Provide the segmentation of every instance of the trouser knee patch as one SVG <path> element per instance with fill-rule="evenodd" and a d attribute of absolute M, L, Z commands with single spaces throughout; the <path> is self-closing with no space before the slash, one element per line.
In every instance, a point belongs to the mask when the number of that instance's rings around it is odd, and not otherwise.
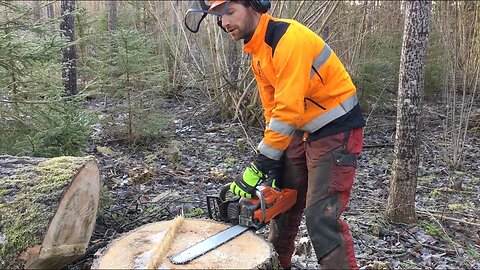
<path fill-rule="evenodd" d="M 338 204 L 338 199 L 336 196 L 332 196 L 317 202 L 309 207 L 306 211 L 306 223 L 308 232 L 317 257 L 319 260 L 342 243 L 340 232 L 340 225 L 337 218 L 339 209 Z"/>

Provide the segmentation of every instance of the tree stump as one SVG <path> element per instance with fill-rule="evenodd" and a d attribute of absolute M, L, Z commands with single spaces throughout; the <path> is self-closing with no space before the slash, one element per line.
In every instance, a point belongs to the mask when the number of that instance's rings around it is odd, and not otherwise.
<path fill-rule="evenodd" d="M 66 266 L 84 253 L 91 237 L 97 216 L 100 191 L 100 176 L 98 166 L 92 157 L 61 157 L 49 159 L 24 157 L 0 156 L 0 268 L 4 269 L 19 268 L 61 268 Z"/>
<path fill-rule="evenodd" d="M 250 231 L 244 233 L 230 241 L 183 265 L 175 265 L 170 262 L 169 257 L 227 228 L 229 225 L 210 220 L 194 219 L 186 219 L 176 228 L 176 232 L 170 240 L 167 236 L 177 221 L 164 221 L 148 224 L 126 234 L 112 243 L 98 254 L 92 265 L 92 269 L 146 269 L 152 259 L 152 254 L 158 253 L 158 247 L 162 246 L 166 251 L 155 266 L 156 269 L 273 269 L 279 269 L 278 258 L 271 244 L 261 237 Z M 161 243 L 169 241 L 167 248 Z"/>

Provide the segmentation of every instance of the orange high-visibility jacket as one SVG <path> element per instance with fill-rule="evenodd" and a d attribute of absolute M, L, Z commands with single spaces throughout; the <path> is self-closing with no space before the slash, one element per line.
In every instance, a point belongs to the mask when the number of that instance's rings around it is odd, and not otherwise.
<path fill-rule="evenodd" d="M 325 42 L 322 38 L 306 27 L 293 20 L 275 18 L 267 14 L 263 14 L 253 36 L 243 47 L 244 52 L 252 55 L 251 66 L 258 84 L 261 99 L 267 124 L 262 142 L 257 146 L 260 153 L 272 159 L 279 160 L 288 146 L 295 131 L 297 130 L 309 133 L 315 133 L 325 126 L 350 113 L 355 106 L 359 110 L 354 110 L 357 118 L 361 117 L 362 127 L 364 123 L 358 104 L 355 87 L 349 75 L 337 56 Z M 340 132 L 345 130 L 336 130 Z"/>

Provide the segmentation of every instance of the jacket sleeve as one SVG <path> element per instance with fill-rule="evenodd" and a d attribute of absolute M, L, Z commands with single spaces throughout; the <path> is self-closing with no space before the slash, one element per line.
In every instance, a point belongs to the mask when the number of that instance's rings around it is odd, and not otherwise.
<path fill-rule="evenodd" d="M 275 77 L 273 108 L 269 124 L 265 131 L 263 139 L 259 146 L 259 152 L 272 159 L 279 160 L 290 143 L 293 134 L 304 112 L 304 98 L 307 93 L 309 85 L 312 60 L 311 52 L 313 48 L 309 48 L 309 44 L 307 39 L 302 39 L 295 30 L 291 26 L 277 44 L 273 57 L 273 62 Z"/>

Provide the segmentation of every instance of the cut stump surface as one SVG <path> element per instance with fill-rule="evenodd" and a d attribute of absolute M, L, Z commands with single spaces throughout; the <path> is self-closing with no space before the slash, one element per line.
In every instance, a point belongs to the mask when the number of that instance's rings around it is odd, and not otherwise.
<path fill-rule="evenodd" d="M 271 245 L 263 238 L 250 231 L 244 233 L 232 240 L 186 264 L 180 265 L 175 265 L 170 262 L 169 257 L 229 227 L 229 225 L 209 220 L 191 219 L 185 219 L 176 232 L 169 249 L 158 268 L 163 269 L 243 269 L 276 268 L 277 257 Z M 97 269 L 143 269 L 150 259 L 154 248 L 160 242 L 164 241 L 169 228 L 174 223 L 171 221 L 163 221 L 145 225 L 125 235 L 108 246 L 94 262 L 92 268 Z"/>

